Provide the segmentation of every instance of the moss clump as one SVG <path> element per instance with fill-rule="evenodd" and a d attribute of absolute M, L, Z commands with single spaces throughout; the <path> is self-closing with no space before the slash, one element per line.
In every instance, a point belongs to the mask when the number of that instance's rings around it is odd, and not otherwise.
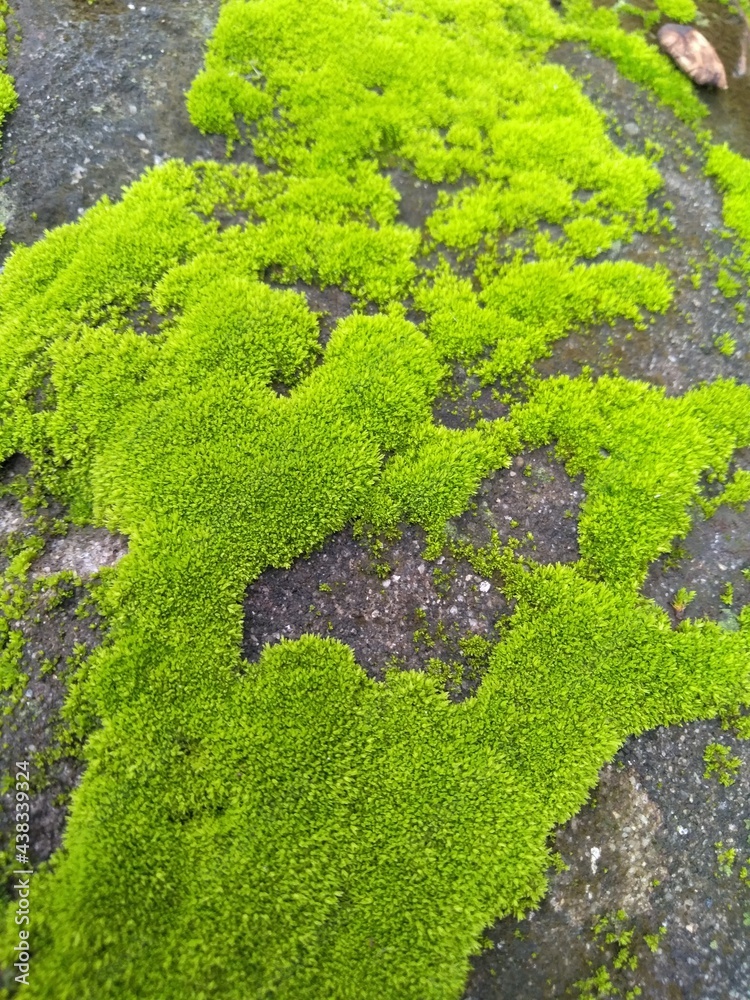
<path fill-rule="evenodd" d="M 698 11 L 696 6 L 693 0 L 656 0 L 656 6 L 663 16 L 668 20 L 683 23 L 689 23 L 694 20 Z"/>
<path fill-rule="evenodd" d="M 32 459 L 38 483 L 68 504 L 75 517 L 128 535 L 131 549 L 102 589 L 111 635 L 82 671 L 73 703 L 103 724 L 87 743 L 88 770 L 74 798 L 64 851 L 34 882 L 34 973 L 27 996 L 103 1000 L 142 997 L 445 1000 L 459 995 L 481 931 L 495 917 L 533 905 L 544 892 L 548 830 L 580 808 L 604 763 L 629 735 L 660 724 L 736 711 L 749 695 L 747 609 L 732 632 L 702 620 L 671 629 L 668 617 L 638 593 L 649 564 L 687 532 L 705 474 L 726 475 L 734 449 L 750 444 L 750 390 L 729 381 L 701 387 L 680 398 L 618 378 L 543 381 L 503 419 L 458 432 L 434 423 L 431 409 L 453 359 L 472 364 L 484 380 L 524 376 L 553 340 L 584 324 L 668 308 L 672 285 L 663 270 L 591 261 L 610 242 L 651 224 L 646 201 L 660 183 L 654 165 L 613 148 L 597 113 L 562 69 L 541 62 L 551 43 L 585 32 L 603 48 L 630 45 L 606 12 L 576 7 L 563 22 L 544 0 L 409 0 L 405 3 L 228 0 L 188 103 L 195 122 L 235 140 L 246 133 L 270 170 L 174 162 L 147 173 L 116 205 L 105 201 L 31 248 L 16 248 L 0 281 L 0 458 L 21 451 Z M 487 670 L 474 698 L 452 705 L 435 677 L 390 669 L 382 685 L 368 679 L 342 643 L 310 637 L 266 649 L 257 665 L 241 659 L 242 600 L 246 586 L 268 566 L 284 567 L 354 519 L 385 529 L 407 519 L 427 527 L 436 550 L 448 518 L 464 510 L 480 479 L 526 447 L 549 443 L 586 484 L 577 564 L 542 568 L 499 546 L 466 554 L 516 602 L 513 618 L 494 648 L 473 651 Z M 398 163 L 426 180 L 468 182 L 440 200 L 421 233 L 398 223 L 398 197 L 385 172 Z M 321 347 L 318 321 L 294 282 L 347 288 L 356 306 Z M 691 109 L 679 79 L 661 58 L 647 64 L 658 92 Z M 525 226 L 536 258 L 502 259 L 497 250 L 504 233 Z M 442 248 L 474 259 L 477 281 L 470 283 L 428 255 Z M 560 222 L 563 236 L 554 243 L 534 230 L 540 221 Z M 141 333 L 134 317 L 146 308 L 155 316 L 153 335 Z M 406 318 L 413 303 L 427 316 L 420 325 Z"/>
<path fill-rule="evenodd" d="M 720 269 L 716 284 L 719 289 L 725 297 L 732 298 L 738 295 L 741 290 L 741 284 L 731 276 L 727 269 Z"/>
<path fill-rule="evenodd" d="M 732 755 L 730 747 L 719 743 L 710 743 L 705 749 L 703 759 L 706 766 L 703 778 L 709 778 L 715 774 L 719 783 L 727 787 L 735 783 L 737 773 L 741 766 L 741 758 Z"/>
<path fill-rule="evenodd" d="M 726 357 L 731 357 L 734 355 L 736 348 L 736 340 L 728 333 L 723 333 L 716 337 L 714 344 L 722 355 Z"/>
<path fill-rule="evenodd" d="M 724 192 L 723 215 L 725 224 L 735 231 L 741 242 L 743 253 L 736 267 L 747 276 L 750 272 L 750 162 L 729 149 L 727 144 L 711 147 L 707 160 L 706 171 L 709 175 L 715 177 L 719 188 Z"/>
<path fill-rule="evenodd" d="M 547 353 L 550 345 L 579 326 L 625 317 L 637 323 L 642 321 L 642 309 L 663 312 L 671 303 L 672 289 L 668 274 L 661 268 L 649 269 L 630 262 L 607 262 L 591 265 L 574 265 L 563 257 L 533 262 L 515 261 L 484 280 L 482 289 L 477 294 L 471 280 L 459 278 L 446 267 L 438 270 L 431 281 L 418 287 L 415 298 L 417 305 L 427 316 L 426 329 L 441 356 L 471 363 L 469 368 L 487 385 L 499 378 L 509 380 L 528 369 L 540 357 Z"/>

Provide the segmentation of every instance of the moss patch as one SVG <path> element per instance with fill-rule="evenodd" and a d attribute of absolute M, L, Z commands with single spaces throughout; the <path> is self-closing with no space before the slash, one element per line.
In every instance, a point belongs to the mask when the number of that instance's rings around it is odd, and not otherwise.
<path fill-rule="evenodd" d="M 245 134 L 269 169 L 174 162 L 149 172 L 116 205 L 105 201 L 31 248 L 16 248 L 0 281 L 0 455 L 28 454 L 41 485 L 69 505 L 74 516 L 127 534 L 131 548 L 103 589 L 111 637 L 90 659 L 77 696 L 104 723 L 87 745 L 87 775 L 75 795 L 64 851 L 34 881 L 34 970 L 28 997 L 112 997 L 447 998 L 459 996 L 479 934 L 492 919 L 531 906 L 544 894 L 548 831 L 579 809 L 603 764 L 629 735 L 660 724 L 736 711 L 748 698 L 748 612 L 740 612 L 738 631 L 688 619 L 674 632 L 666 615 L 638 595 L 648 564 L 688 531 L 704 474 L 725 475 L 734 449 L 750 444 L 750 389 L 726 381 L 677 397 L 620 378 L 535 382 L 508 417 L 459 432 L 434 423 L 431 410 L 452 359 L 472 364 L 486 382 L 525 376 L 553 341 L 582 324 L 668 308 L 672 286 L 664 270 L 590 261 L 605 247 L 655 223 L 647 203 L 660 181 L 653 163 L 615 150 L 600 116 L 563 69 L 541 62 L 552 43 L 578 36 L 625 60 L 633 44 L 606 11 L 571 7 L 564 22 L 543 1 L 408 0 L 404 3 L 228 0 L 188 104 L 196 125 L 238 141 Z M 241 659 L 242 596 L 248 583 L 269 566 L 284 567 L 354 519 L 388 530 L 406 519 L 427 527 L 437 552 L 446 520 L 465 509 L 481 478 L 522 450 L 551 442 L 587 487 L 577 564 L 542 568 L 497 545 L 466 553 L 517 602 L 476 696 L 455 706 L 429 675 L 391 671 L 382 685 L 367 679 L 344 644 L 312 637 L 266 649 L 256 665 Z M 398 223 L 398 197 L 384 171 L 395 163 L 432 182 L 463 181 L 462 189 L 444 194 L 421 233 Z M 357 308 L 320 347 L 317 320 L 301 294 L 280 286 L 298 281 L 343 287 L 357 298 Z M 689 91 L 663 58 L 648 50 L 648 83 L 688 115 L 695 111 Z M 525 248 L 510 260 L 500 252 L 503 237 L 522 228 Z M 140 333 L 132 318 L 145 308 L 155 316 L 153 336 Z M 458 255 L 475 268 L 472 282 L 447 263 Z M 555 240 L 540 225 L 561 226 Z"/>

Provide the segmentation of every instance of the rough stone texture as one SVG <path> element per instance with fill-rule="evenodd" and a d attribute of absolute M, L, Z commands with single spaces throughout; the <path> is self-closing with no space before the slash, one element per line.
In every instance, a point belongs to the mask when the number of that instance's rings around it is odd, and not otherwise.
<path fill-rule="evenodd" d="M 702 161 L 693 133 L 664 109 L 649 101 L 644 92 L 618 74 L 612 64 L 572 45 L 562 45 L 550 57 L 582 79 L 585 91 L 612 120 L 611 139 L 622 148 L 647 154 L 649 142 L 658 142 L 665 151 L 658 164 L 664 187 L 652 197 L 651 204 L 675 229 L 669 232 L 636 234 L 631 244 L 617 244 L 596 260 L 625 259 L 652 266 L 656 261 L 669 268 L 675 287 L 674 305 L 663 315 L 648 316 L 645 330 L 636 330 L 631 323 L 600 324 L 556 342 L 550 357 L 539 364 L 539 371 L 546 376 L 558 373 L 578 374 L 586 364 L 598 374 L 616 371 L 628 378 L 641 379 L 664 387 L 669 395 L 681 394 L 698 382 L 731 377 L 747 381 L 750 341 L 747 324 L 739 323 L 736 306 L 743 298 L 726 299 L 716 286 L 720 260 L 732 256 L 733 241 L 723 238 L 722 199 L 712 182 L 702 172 Z M 736 340 L 736 352 L 728 358 L 715 347 L 715 339 L 726 332 Z"/>
<path fill-rule="evenodd" d="M 578 560 L 577 524 L 580 505 L 584 498 L 582 481 L 570 479 L 561 463 L 555 460 L 550 447 L 514 457 L 510 470 L 501 470 L 482 483 L 470 510 L 458 518 L 451 532 L 478 547 L 487 545 L 495 531 L 505 543 L 510 537 L 523 541 L 519 551 L 540 563 L 571 562 Z"/>
<path fill-rule="evenodd" d="M 204 44 L 214 25 L 221 0 L 191 0 L 179 3 L 149 0 L 147 4 L 116 0 L 98 0 L 93 6 L 82 0 L 16 0 L 10 23 L 10 71 L 15 78 L 20 102 L 6 129 L 2 154 L 2 174 L 11 180 L 0 192 L 0 220 L 9 228 L 4 241 L 6 253 L 12 242 L 32 243 L 47 229 L 71 221 L 105 194 L 117 199 L 123 186 L 137 179 L 144 169 L 172 156 L 188 159 L 223 158 L 225 145 L 220 139 L 203 137 L 190 124 L 183 95 L 201 64 Z"/>
<path fill-rule="evenodd" d="M 431 657 L 468 665 L 460 651 L 459 640 L 473 633 L 495 641 L 494 623 L 509 612 L 501 593 L 464 563 L 443 555 L 435 564 L 423 560 L 424 536 L 419 529 L 406 528 L 399 540 L 389 544 L 376 558 L 347 531 L 334 537 L 308 559 L 298 560 L 290 570 L 269 570 L 247 592 L 244 649 L 249 660 L 257 659 L 262 646 L 307 633 L 337 638 L 351 646 L 358 661 L 371 677 L 382 679 L 386 668 L 427 669 Z M 457 697 L 471 693 L 478 679 L 475 671 L 464 669 L 465 677 L 450 689 Z"/>
<path fill-rule="evenodd" d="M 49 591 L 34 595 L 30 609 L 16 625 L 23 631 L 25 642 L 21 669 L 28 678 L 18 700 L 2 697 L 1 702 L 11 710 L 2 716 L 0 728 L 0 773 L 3 777 L 15 773 L 14 762 L 26 760 L 31 763 L 30 838 L 31 863 L 35 866 L 48 859 L 61 843 L 71 793 L 80 780 L 84 767 L 77 739 L 70 737 L 64 739 L 60 711 L 65 700 L 69 682 L 82 651 L 90 652 L 100 643 L 104 624 L 90 608 L 82 609 L 81 604 L 87 594 L 84 587 L 74 587 L 60 605 L 52 601 Z M 6 850 L 11 840 L 12 792 L 0 796 L 0 850 Z M 0 884 L 0 897 L 6 888 Z"/>
<path fill-rule="evenodd" d="M 333 537 L 307 559 L 297 560 L 290 570 L 269 569 L 248 589 L 245 605 L 244 651 L 249 660 L 257 659 L 263 646 L 308 633 L 337 638 L 350 645 L 363 668 L 373 677 L 381 680 L 386 667 L 429 670 L 431 658 L 462 665 L 460 681 L 451 673 L 447 689 L 457 699 L 473 692 L 483 669 L 463 656 L 459 642 L 474 634 L 494 643 L 498 638 L 496 626 L 511 610 L 496 585 L 478 575 L 467 562 L 453 558 L 447 549 L 434 563 L 424 560 L 425 537 L 421 529 L 406 525 L 400 538 L 376 552 L 347 531 Z M 582 492 L 546 449 L 516 458 L 512 469 L 500 470 L 482 484 L 472 509 L 456 520 L 449 530 L 455 539 L 485 546 L 495 530 L 505 542 L 512 536 L 523 541 L 522 551 L 542 562 L 573 561 L 578 557 L 576 524 Z"/>
<path fill-rule="evenodd" d="M 42 555 L 37 559 L 31 571 L 37 576 L 46 576 L 65 570 L 70 570 L 82 577 L 90 577 L 103 568 L 114 566 L 127 551 L 127 540 L 102 528 L 85 527 L 79 528 L 72 526 L 64 537 L 56 537 L 49 540 Z"/>
<path fill-rule="evenodd" d="M 643 591 L 669 612 L 675 622 L 684 617 L 696 618 L 705 616 L 731 624 L 733 614 L 750 601 L 750 582 L 742 571 L 750 568 L 750 506 L 740 511 L 722 505 L 708 521 L 697 514 L 694 528 L 675 553 L 661 559 L 652 565 Z M 677 591 L 683 587 L 697 595 L 681 615 L 676 613 L 671 603 Z M 721 601 L 727 584 L 732 584 L 732 600 Z"/>
<path fill-rule="evenodd" d="M 0 533 L 4 536 L 21 529 L 24 524 L 24 518 L 19 504 L 6 502 L 0 504 Z"/>
<path fill-rule="evenodd" d="M 695 19 L 695 24 L 712 44 L 728 73 L 728 90 L 723 91 L 706 88 L 698 91 L 700 99 L 710 110 L 709 127 L 719 142 L 727 141 L 733 149 L 745 156 L 750 155 L 750 77 L 747 73 L 747 57 L 748 29 L 746 20 L 737 8 L 723 4 L 720 0 L 706 0 L 700 4 L 700 10 Z M 655 32 L 650 39 L 656 41 Z"/>
<path fill-rule="evenodd" d="M 646 1000 L 739 1000 L 749 994 L 748 935 L 741 914 L 750 910 L 750 892 L 738 879 L 739 861 L 730 875 L 717 874 L 715 842 L 746 850 L 744 820 L 749 817 L 750 747 L 710 722 L 662 730 L 631 740 L 602 775 L 595 801 L 555 835 L 555 845 L 570 869 L 550 877 L 550 894 L 536 914 L 519 924 L 508 918 L 487 932 L 489 947 L 475 960 L 465 1000 L 531 1000 L 580 994 L 573 984 L 604 962 L 621 991 L 640 983 Z M 22 100 L 5 133 L 0 213 L 9 228 L 3 246 L 38 239 L 46 228 L 73 220 L 104 193 L 116 198 L 121 188 L 165 156 L 222 158 L 224 142 L 199 136 L 186 119 L 183 94 L 201 63 L 203 45 L 220 6 L 219 0 L 150 0 L 145 4 L 116 0 L 16 0 L 15 17 L 22 39 L 12 43 L 11 64 Z M 701 380 L 731 375 L 747 381 L 750 341 L 732 303 L 716 290 L 717 264 L 733 248 L 721 235 L 721 199 L 702 171 L 692 134 L 620 77 L 608 62 L 565 46 L 552 56 L 588 79 L 584 86 L 612 117 L 612 136 L 620 145 L 644 151 L 646 138 L 662 143 L 664 188 L 653 200 L 660 210 L 668 200 L 675 233 L 638 235 L 629 246 L 614 247 L 605 257 L 665 263 L 677 284 L 675 307 L 639 332 L 624 323 L 577 333 L 557 344 L 540 366 L 541 374 L 578 373 L 583 365 L 650 381 L 677 395 Z M 378 677 L 387 658 L 397 656 L 423 670 L 432 656 L 461 660 L 448 625 L 493 638 L 492 620 L 508 611 L 498 590 L 446 555 L 437 578 L 422 556 L 423 536 L 411 528 L 377 555 L 346 532 L 288 571 L 271 570 L 254 583 L 247 594 L 246 653 L 255 658 L 263 642 L 308 631 L 335 635 L 352 644 L 366 670 Z M 547 451 L 525 456 L 481 485 L 474 507 L 452 526 L 456 536 L 486 542 L 492 529 L 527 539 L 525 551 L 542 561 L 576 559 L 576 516 L 584 494 Z M 718 596 L 726 580 L 734 580 L 736 603 L 749 599 L 740 570 L 748 566 L 749 515 L 720 509 L 712 520 L 698 523 L 682 546 L 689 555 L 653 566 L 645 591 L 665 608 L 680 585 L 699 592 L 688 613 L 727 617 Z M 93 645 L 97 631 L 75 616 L 78 592 L 58 609 L 39 608 L 41 622 L 27 621 L 29 682 L 1 765 L 3 773 L 17 754 L 49 747 L 65 688 L 61 671 L 42 675 L 38 663 L 47 655 L 67 657 L 84 633 Z M 36 860 L 44 859 L 60 841 L 67 795 L 81 770 L 63 759 L 59 774 L 40 775 L 33 815 Z M 740 151 L 750 153 L 750 80 L 731 81 L 729 92 L 704 95 L 714 129 Z M 84 568 L 114 560 L 123 544 L 88 533 L 50 542 L 34 570 L 62 568 L 66 560 Z M 498 399 L 456 370 L 460 397 L 436 403 L 435 418 L 455 428 L 507 413 Z M 600 952 L 591 930 L 598 916 L 622 908 L 635 930 L 639 969 L 624 974 L 613 969 L 613 948 Z M 398 169 L 387 170 L 402 197 L 400 215 L 407 224 L 422 227 L 438 191 Z M 718 4 L 708 4 L 705 32 L 727 66 L 734 66 L 740 48 L 740 20 Z M 736 784 L 726 788 L 702 777 L 704 746 L 718 739 L 743 760 Z M 324 292 L 299 285 L 321 319 L 321 341 L 351 308 L 351 298 L 334 288 Z M 0 534 L 29 531 L 16 504 L 0 504 Z M 737 352 L 727 359 L 713 344 L 724 331 L 737 338 Z M 644 945 L 641 935 L 668 927 L 655 956 Z M 453 697 L 469 696 L 478 677 L 466 675 L 451 688 Z M 431 647 L 413 635 L 420 627 L 434 638 L 442 621 L 448 636 Z M 382 581 L 375 568 L 387 561 L 391 569 Z M 414 621 L 416 608 L 425 608 L 426 621 Z M 690 280 L 702 268 L 700 289 Z"/>
<path fill-rule="evenodd" d="M 750 941 L 742 914 L 750 909 L 750 894 L 738 878 L 741 864 L 750 854 L 750 827 L 750 755 L 743 744 L 713 723 L 696 723 L 681 730 L 660 729 L 630 741 L 603 773 L 593 801 L 556 835 L 554 846 L 570 868 L 551 878 L 550 891 L 539 910 L 522 922 L 502 921 L 488 935 L 490 946 L 478 959 L 464 1000 L 501 1000 L 579 996 L 573 984 L 587 978 L 599 965 L 606 965 L 621 993 L 640 985 L 645 1000 L 746 1000 L 750 983 Z M 627 916 L 623 924 L 636 930 L 633 949 L 639 960 L 637 970 L 616 970 L 613 963 L 615 951 L 591 931 L 599 917 L 623 909 Z M 718 740 L 744 759 L 736 783 L 727 789 L 714 778 L 704 779 L 703 749 Z M 721 872 L 716 853 L 734 847 L 739 855 L 730 873 Z M 667 928 L 654 955 L 643 941 L 643 935 L 656 933 L 661 926 Z"/>
<path fill-rule="evenodd" d="M 85 653 L 94 649 L 101 640 L 105 623 L 86 599 L 94 576 L 102 568 L 114 565 L 127 551 L 127 540 L 103 529 L 68 527 L 64 536 L 53 533 L 56 518 L 61 512 L 55 504 L 37 511 L 34 517 L 26 516 L 12 493 L 0 497 L 0 570 L 8 568 L 8 545 L 40 534 L 45 540 L 44 548 L 31 567 L 29 585 L 67 569 L 81 578 L 81 585 L 65 585 L 61 591 L 46 587 L 30 593 L 28 610 L 10 625 L 24 633 L 24 646 L 20 669 L 27 679 L 21 691 L 0 693 L 0 776 L 14 773 L 14 762 L 27 759 L 31 764 L 30 841 L 31 859 L 35 866 L 48 859 L 61 844 L 70 795 L 83 773 L 78 736 L 65 731 L 60 715 L 71 680 Z M 6 849 L 10 840 L 10 825 L 13 814 L 11 793 L 0 795 L 0 851 Z M 0 467 L 0 484 L 7 488 L 16 477 L 28 473 L 28 463 L 16 457 Z"/>

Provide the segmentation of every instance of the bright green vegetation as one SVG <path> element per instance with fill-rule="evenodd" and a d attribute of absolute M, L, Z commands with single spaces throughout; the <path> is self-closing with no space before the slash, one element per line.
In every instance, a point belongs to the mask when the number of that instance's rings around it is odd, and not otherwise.
<path fill-rule="evenodd" d="M 710 147 L 707 161 L 706 172 L 715 177 L 718 185 L 724 194 L 723 215 L 725 224 L 738 234 L 742 254 L 737 263 L 738 270 L 750 275 L 750 161 L 732 152 L 727 145 Z"/>
<path fill-rule="evenodd" d="M 704 777 L 708 778 L 715 774 L 719 783 L 727 787 L 733 784 L 737 773 L 741 766 L 741 758 L 732 755 L 730 747 L 719 743 L 711 743 L 706 747 L 703 758 L 706 765 Z"/>
<path fill-rule="evenodd" d="M 723 333 L 717 337 L 714 343 L 717 348 L 724 356 L 729 357 L 734 355 L 736 348 L 736 341 L 729 333 Z"/>
<path fill-rule="evenodd" d="M 739 294 L 741 290 L 741 284 L 730 275 L 728 271 L 722 268 L 719 273 L 717 281 L 717 286 L 722 293 L 728 298 L 732 298 Z"/>
<path fill-rule="evenodd" d="M 681 587 L 675 595 L 671 603 L 674 609 L 677 614 L 682 614 L 690 603 L 694 600 L 697 595 L 697 591 L 688 591 L 686 587 Z"/>
<path fill-rule="evenodd" d="M 13 84 L 13 79 L 5 72 L 8 52 L 6 29 L 6 22 L 7 16 L 10 12 L 10 7 L 7 0 L 0 0 L 0 127 L 4 123 L 5 119 L 15 108 L 17 104 L 17 96 Z"/>
<path fill-rule="evenodd" d="M 621 317 L 638 324 L 671 302 L 669 274 L 630 263 L 588 263 L 612 243 L 658 223 L 646 201 L 661 183 L 655 165 L 612 146 L 601 117 L 562 68 L 541 61 L 556 40 L 582 37 L 623 64 L 639 60 L 658 94 L 689 114 L 697 101 L 666 60 L 617 28 L 616 15 L 578 3 L 564 23 L 543 0 L 350 0 L 228 0 L 188 104 L 196 125 L 237 141 L 247 133 L 268 169 L 173 162 L 149 172 L 114 205 L 106 200 L 31 248 L 16 248 L 0 281 L 0 458 L 21 451 L 33 460 L 37 485 L 67 503 L 74 518 L 126 533 L 131 549 L 99 596 L 111 624 L 109 641 L 92 656 L 75 694 L 75 712 L 102 721 L 87 743 L 87 773 L 75 796 L 64 849 L 34 881 L 34 969 L 27 997 L 86 1000 L 277 997 L 281 1000 L 446 1000 L 459 996 L 481 932 L 494 918 L 532 906 L 544 893 L 548 831 L 582 806 L 603 764 L 631 733 L 689 719 L 736 713 L 750 695 L 750 612 L 740 610 L 736 632 L 702 620 L 679 625 L 638 593 L 650 563 L 688 532 L 706 475 L 725 479 L 735 449 L 750 444 L 750 388 L 724 380 L 678 397 L 618 377 L 538 380 L 507 418 L 456 432 L 434 422 L 431 408 L 457 358 L 489 382 L 527 377 L 554 340 L 590 322 Z M 267 648 L 256 665 L 240 657 L 243 592 L 267 566 L 285 567 L 353 520 L 384 532 L 407 520 L 427 528 L 433 554 L 443 546 L 446 520 L 464 510 L 482 478 L 521 450 L 549 443 L 585 484 L 577 564 L 540 567 L 499 543 L 468 554 L 517 604 L 475 697 L 456 705 L 428 674 L 391 670 L 383 684 L 369 680 L 342 643 L 310 637 Z M 441 196 L 422 234 L 398 222 L 398 196 L 384 169 L 397 164 L 429 182 L 464 182 Z M 282 286 L 298 282 L 348 289 L 358 304 L 321 348 L 318 320 L 301 293 Z M 505 257 L 501 240 L 519 230 L 526 249 Z M 451 254 L 477 266 L 474 282 L 449 265 Z M 427 317 L 419 326 L 406 318 L 412 303 Z M 559 224 L 556 240 L 540 224 Z"/>
<path fill-rule="evenodd" d="M 721 504 L 731 506 L 741 512 L 750 499 L 750 470 L 737 469 L 729 481 L 724 480 L 725 486 L 721 493 L 710 499 L 703 498 L 698 501 L 706 517 L 712 516 Z M 747 575 L 746 569 L 743 573 Z"/>
<path fill-rule="evenodd" d="M 722 720 L 722 729 L 727 730 L 732 728 L 735 738 L 743 740 L 750 739 L 750 715 L 745 714 L 728 717 Z"/>
<path fill-rule="evenodd" d="M 656 0 L 656 6 L 666 20 L 684 23 L 689 23 L 694 20 L 697 13 L 697 8 L 693 0 Z"/>
<path fill-rule="evenodd" d="M 576 26 L 579 38 L 600 55 L 612 59 L 623 74 L 637 83 L 649 88 L 681 117 L 691 123 L 698 123 L 707 113 L 689 81 L 675 69 L 670 60 L 665 57 L 646 40 L 643 33 L 623 31 L 620 25 L 620 14 L 634 13 L 636 8 L 629 4 L 624 4 L 620 7 L 593 7 L 591 0 L 569 0 L 565 7 L 568 23 Z M 655 12 L 646 12 L 644 30 L 651 26 L 653 19 L 647 15 Z"/>
<path fill-rule="evenodd" d="M 666 926 L 662 926 L 653 934 L 639 932 L 625 911 L 621 909 L 613 913 L 605 914 L 598 918 L 592 929 L 593 940 L 604 961 L 594 968 L 594 961 L 588 960 L 593 974 L 575 983 L 577 1000 L 598 1000 L 605 997 L 619 997 L 623 1000 L 633 1000 L 644 995 L 642 987 L 637 984 L 637 971 L 644 958 L 648 963 L 649 957 L 648 952 L 656 953 L 667 931 Z"/>
<path fill-rule="evenodd" d="M 735 863 L 737 859 L 737 852 L 736 848 L 726 848 L 722 841 L 718 841 L 713 845 L 716 853 L 716 860 L 719 870 L 715 873 L 717 877 L 721 877 L 726 878 L 731 877 Z"/>

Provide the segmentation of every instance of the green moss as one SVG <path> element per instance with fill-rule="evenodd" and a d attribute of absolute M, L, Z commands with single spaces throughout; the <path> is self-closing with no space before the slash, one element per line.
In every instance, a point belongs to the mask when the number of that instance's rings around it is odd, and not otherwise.
<path fill-rule="evenodd" d="M 690 603 L 694 600 L 697 595 L 697 591 L 688 591 L 686 587 L 681 587 L 675 595 L 671 603 L 674 609 L 677 614 L 682 614 Z"/>
<path fill-rule="evenodd" d="M 418 287 L 415 298 L 416 304 L 427 316 L 426 329 L 441 355 L 472 362 L 483 354 L 483 359 L 471 367 L 486 385 L 498 378 L 509 379 L 521 373 L 548 351 L 549 345 L 581 325 L 624 317 L 640 324 L 643 308 L 663 312 L 671 303 L 672 287 L 667 273 L 660 269 L 651 269 L 629 262 L 607 262 L 595 265 L 572 265 L 567 259 L 554 259 L 530 263 L 517 260 L 486 281 L 483 289 L 477 295 L 470 280 L 457 278 L 447 267 L 438 269 L 430 284 Z"/>
<path fill-rule="evenodd" d="M 749 268 L 748 261 L 750 254 L 750 162 L 732 151 L 725 145 L 711 147 L 707 158 L 706 173 L 716 178 L 718 185 L 724 194 L 723 215 L 725 224 L 735 231 L 742 242 L 744 253 L 743 270 L 747 273 Z"/>
<path fill-rule="evenodd" d="M 697 12 L 697 8 L 693 0 L 655 0 L 657 8 L 667 20 L 682 23 L 689 23 L 695 19 Z"/>
<path fill-rule="evenodd" d="M 579 522 L 579 545 L 583 561 L 614 587 L 637 587 L 643 582 L 649 563 L 670 550 L 675 540 L 684 537 L 691 525 L 690 506 L 700 498 L 700 472 L 724 471 L 735 447 L 748 439 L 749 392 L 731 382 L 719 382 L 691 390 L 682 398 L 667 398 L 662 391 L 622 379 L 576 380 L 561 378 L 542 383 L 532 401 L 517 409 L 516 423 L 524 440 L 534 447 L 557 440 L 558 453 L 566 460 L 570 473 L 585 472 L 586 497 Z"/>
<path fill-rule="evenodd" d="M 717 281 L 717 286 L 722 293 L 728 298 L 732 298 L 739 294 L 741 290 L 741 284 L 735 280 L 727 270 L 722 268 L 719 273 Z"/>
<path fill-rule="evenodd" d="M 711 743 L 706 747 L 703 757 L 706 766 L 704 778 L 708 778 L 715 774 L 720 784 L 727 787 L 735 783 L 737 773 L 741 766 L 741 758 L 732 755 L 730 747 L 719 743 Z"/>
<path fill-rule="evenodd" d="M 723 333 L 716 337 L 714 344 L 720 352 L 722 354 L 727 357 L 730 357 L 734 355 L 736 348 L 736 340 L 728 333 Z"/>
<path fill-rule="evenodd" d="M 195 123 L 237 142 L 247 135 L 267 169 L 173 162 L 147 173 L 114 205 L 104 199 L 80 220 L 12 253 L 0 282 L 0 457 L 25 452 L 39 486 L 69 505 L 73 517 L 127 534 L 131 549 L 101 588 L 111 635 L 78 672 L 66 711 L 71 726 L 103 722 L 87 743 L 87 775 L 74 796 L 64 851 L 34 881 L 34 971 L 29 998 L 222 997 L 274 996 L 288 1000 L 446 1000 L 461 994 L 471 954 L 489 921 L 533 906 L 544 893 L 548 831 L 582 806 L 603 765 L 628 736 L 654 726 L 734 712 L 749 698 L 747 611 L 732 632 L 703 620 L 671 628 L 668 616 L 638 593 L 650 563 L 688 532 L 706 474 L 725 477 L 735 449 L 750 444 L 750 389 L 723 380 L 677 397 L 621 378 L 536 380 L 508 417 L 458 432 L 433 421 L 433 406 L 455 360 L 488 382 L 526 377 L 555 340 L 587 324 L 620 318 L 638 325 L 671 303 L 671 277 L 663 270 L 590 259 L 653 222 L 647 202 L 661 182 L 652 162 L 616 150 L 603 121 L 562 68 L 542 62 L 553 43 L 579 37 L 618 59 L 689 117 L 698 101 L 662 57 L 618 28 L 615 14 L 578 3 L 561 20 L 544 0 L 409 0 L 405 3 L 228 0 L 188 103 Z M 550 443 L 585 487 L 576 564 L 540 567 L 499 543 L 466 554 L 515 606 L 498 643 L 458 643 L 470 666 L 485 672 L 475 697 L 453 705 L 438 682 L 458 682 L 455 664 L 433 663 L 433 676 L 389 669 L 384 684 L 369 680 L 342 643 L 310 637 L 269 647 L 253 665 L 240 657 L 244 590 L 267 566 L 286 567 L 349 523 L 384 531 L 408 520 L 427 528 L 432 555 L 444 546 L 446 521 L 465 510 L 480 481 L 525 448 Z M 397 164 L 429 182 L 463 181 L 439 199 L 421 234 L 398 222 L 398 196 L 386 173 Z M 350 291 L 356 310 L 336 324 L 326 346 L 298 282 Z M 523 226 L 532 249 L 510 260 L 497 254 L 502 236 Z M 447 264 L 457 252 L 476 263 L 474 282 Z M 562 225 L 558 242 L 538 234 L 540 221 Z M 145 334 L 136 318 L 146 310 L 155 333 Z"/>
<path fill-rule="evenodd" d="M 622 74 L 635 82 L 652 90 L 660 100 L 688 122 L 696 123 L 709 113 L 694 92 L 692 85 L 659 50 L 639 34 L 626 33 L 620 28 L 617 10 L 605 7 L 595 7 L 590 0 L 568 0 L 565 6 L 566 16 L 573 36 L 591 46 L 598 54 L 613 60 Z"/>
<path fill-rule="evenodd" d="M 706 515 L 710 515 L 720 504 L 726 504 L 735 508 L 740 511 L 744 510 L 746 503 L 750 501 L 750 470 L 737 469 L 734 475 L 721 494 L 713 500 Z"/>

